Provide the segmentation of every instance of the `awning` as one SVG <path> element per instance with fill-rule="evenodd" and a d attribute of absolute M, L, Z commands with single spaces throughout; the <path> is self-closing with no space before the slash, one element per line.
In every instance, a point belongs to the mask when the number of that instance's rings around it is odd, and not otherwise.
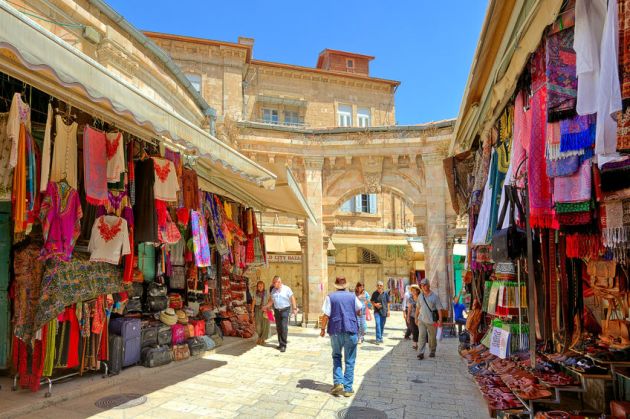
<path fill-rule="evenodd" d="M 414 241 L 410 241 L 409 243 L 412 248 L 412 251 L 415 253 L 424 253 L 425 250 L 422 242 Z"/>
<path fill-rule="evenodd" d="M 214 187 L 221 190 L 228 191 L 240 201 L 248 205 L 263 211 L 271 210 L 301 218 L 308 218 L 316 224 L 316 219 L 289 168 L 285 166 L 268 166 L 277 177 L 274 189 L 264 189 L 244 180 L 237 176 L 219 172 L 203 161 L 198 161 L 198 173 L 206 181 L 200 184 L 201 188 L 213 192 Z"/>
<path fill-rule="evenodd" d="M 159 136 L 163 140 L 170 141 L 183 147 L 188 151 L 208 159 L 218 165 L 217 171 L 229 172 L 267 188 L 275 184 L 274 175 L 164 105 L 159 103 L 82 52 L 51 33 L 6 3 L 0 1 L 0 70 L 58 98 L 104 118 L 112 120 L 124 130 L 142 137 L 150 138 Z"/>
<path fill-rule="evenodd" d="M 298 236 L 276 235 L 271 235 L 265 234 L 265 248 L 268 253 L 274 253 L 301 252 L 301 248 Z"/>
<path fill-rule="evenodd" d="M 357 245 L 388 245 L 407 246 L 408 242 L 406 238 L 397 238 L 377 236 L 351 237 L 340 235 L 335 235 L 331 238 L 335 245 L 343 244 L 348 245 L 352 244 Z"/>

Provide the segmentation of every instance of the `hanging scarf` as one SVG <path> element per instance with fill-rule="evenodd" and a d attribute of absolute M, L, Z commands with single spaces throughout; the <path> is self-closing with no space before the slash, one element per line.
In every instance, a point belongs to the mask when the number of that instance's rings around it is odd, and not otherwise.
<path fill-rule="evenodd" d="M 581 149 L 593 146 L 595 141 L 595 115 L 585 115 L 583 116 L 577 115 L 571 118 L 560 120 L 560 151 L 564 152 Z"/>
<path fill-rule="evenodd" d="M 207 234 L 207 228 L 204 217 L 198 211 L 191 211 L 191 219 L 194 253 L 196 266 L 201 267 L 206 267 L 211 265 L 210 256 L 210 251 Z"/>
<path fill-rule="evenodd" d="M 557 214 L 565 213 L 590 211 L 594 208 L 594 204 L 592 200 L 587 201 L 577 202 L 573 202 L 565 203 L 559 202 L 555 204 L 555 209 Z"/>
<path fill-rule="evenodd" d="M 554 202 L 560 202 L 564 203 L 589 201 L 592 198 L 591 193 L 591 183 L 592 175 L 591 162 L 587 161 L 581 165 L 579 170 L 573 175 L 565 177 L 557 177 L 553 179 L 554 183 L 554 190 L 553 194 Z"/>
<path fill-rule="evenodd" d="M 578 212 L 558 214 L 557 217 L 559 224 L 567 226 L 572 226 L 589 224 L 592 220 L 592 214 L 589 210 L 585 212 Z"/>
<path fill-rule="evenodd" d="M 604 250 L 601 236 L 597 234 L 589 234 L 575 233 L 575 234 L 566 234 L 566 256 L 569 258 L 596 258 L 603 254 Z"/>
<path fill-rule="evenodd" d="M 630 199 L 606 202 L 601 205 L 601 209 L 602 216 L 601 220 L 602 226 L 602 237 L 604 246 L 609 249 L 624 248 L 630 246 Z"/>
<path fill-rule="evenodd" d="M 504 181 L 508 171 L 510 162 L 512 140 L 513 128 L 513 106 L 507 106 L 499 120 L 499 140 L 496 149 L 496 169 L 493 173 L 490 223 L 487 235 L 487 241 L 490 242 L 494 233 L 497 228 L 498 217 L 501 206 Z"/>
<path fill-rule="evenodd" d="M 630 103 L 630 0 L 618 0 L 619 10 L 618 9 L 619 34 L 619 66 L 621 70 L 621 95 L 625 109 Z"/>
<path fill-rule="evenodd" d="M 96 130 L 86 125 L 84 129 L 83 137 L 84 173 L 84 185 L 87 202 L 95 206 L 102 205 L 106 205 L 108 201 L 107 168 L 107 151 L 106 134 Z"/>
<path fill-rule="evenodd" d="M 547 101 L 547 120 L 550 122 L 558 121 L 575 115 L 575 110 L 577 95 L 576 56 L 573 46 L 574 34 L 574 29 L 571 27 L 564 30 L 548 35 L 546 42 L 546 67 L 547 89 L 548 94 Z"/>
<path fill-rule="evenodd" d="M 530 227 L 535 228 L 556 228 L 558 224 L 555 220 L 552 202 L 551 185 L 546 173 L 545 147 L 546 131 L 547 124 L 546 119 L 546 100 L 547 96 L 544 63 L 545 52 L 543 44 L 534 54 L 531 64 L 533 97 L 531 101 L 532 117 L 532 126 L 529 144 L 527 165 L 528 173 L 528 189 L 530 212 Z"/>

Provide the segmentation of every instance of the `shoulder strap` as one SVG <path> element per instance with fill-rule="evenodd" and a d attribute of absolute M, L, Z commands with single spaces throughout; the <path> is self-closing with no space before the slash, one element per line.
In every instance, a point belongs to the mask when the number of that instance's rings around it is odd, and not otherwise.
<path fill-rule="evenodd" d="M 430 310 L 428 311 L 432 311 L 426 300 L 424 296 L 424 294 L 422 294 L 422 298 L 424 302 L 424 303 L 427 307 Z"/>
<path fill-rule="evenodd" d="M 496 229 L 499 230 L 502 228 L 509 203 L 511 202 L 510 195 L 508 191 L 509 186 L 507 184 L 504 189 L 504 193 L 505 197 L 498 220 L 496 225 Z"/>

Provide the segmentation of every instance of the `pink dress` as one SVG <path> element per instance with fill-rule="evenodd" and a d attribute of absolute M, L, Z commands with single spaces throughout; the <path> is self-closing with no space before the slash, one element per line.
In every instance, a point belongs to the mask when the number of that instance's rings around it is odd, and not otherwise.
<path fill-rule="evenodd" d="M 40 211 L 40 219 L 42 224 L 45 243 L 41 251 L 41 258 L 46 259 L 55 257 L 68 262 L 71 259 L 73 250 L 81 229 L 80 220 L 82 217 L 82 210 L 78 192 L 66 183 L 61 183 L 49 182 Z"/>

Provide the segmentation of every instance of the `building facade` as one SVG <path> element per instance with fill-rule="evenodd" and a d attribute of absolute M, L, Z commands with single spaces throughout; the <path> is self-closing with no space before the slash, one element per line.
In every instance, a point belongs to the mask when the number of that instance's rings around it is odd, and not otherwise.
<path fill-rule="evenodd" d="M 369 291 L 374 289 L 376 281 L 391 278 L 408 278 L 415 269 L 422 269 L 445 303 L 453 291 L 449 265 L 456 221 L 447 189 L 442 162 L 452 138 L 454 120 L 407 126 L 396 125 L 394 95 L 399 82 L 370 76 L 370 56 L 327 49 L 321 52 L 313 68 L 253 59 L 254 39 L 239 38 L 238 44 L 157 33 L 145 33 L 179 65 L 210 106 L 217 110 L 217 136 L 262 166 L 277 174 L 288 166 L 299 184 L 314 215 L 314 220 L 303 220 L 266 212 L 260 218 L 268 238 L 269 266 L 258 274 L 267 281 L 275 274 L 280 274 L 298 295 L 299 304 L 312 321 L 318 317 L 323 297 L 336 276 L 345 275 L 353 285 L 356 281 L 365 282 Z M 408 243 L 414 239 L 424 247 L 423 253 Z"/>

